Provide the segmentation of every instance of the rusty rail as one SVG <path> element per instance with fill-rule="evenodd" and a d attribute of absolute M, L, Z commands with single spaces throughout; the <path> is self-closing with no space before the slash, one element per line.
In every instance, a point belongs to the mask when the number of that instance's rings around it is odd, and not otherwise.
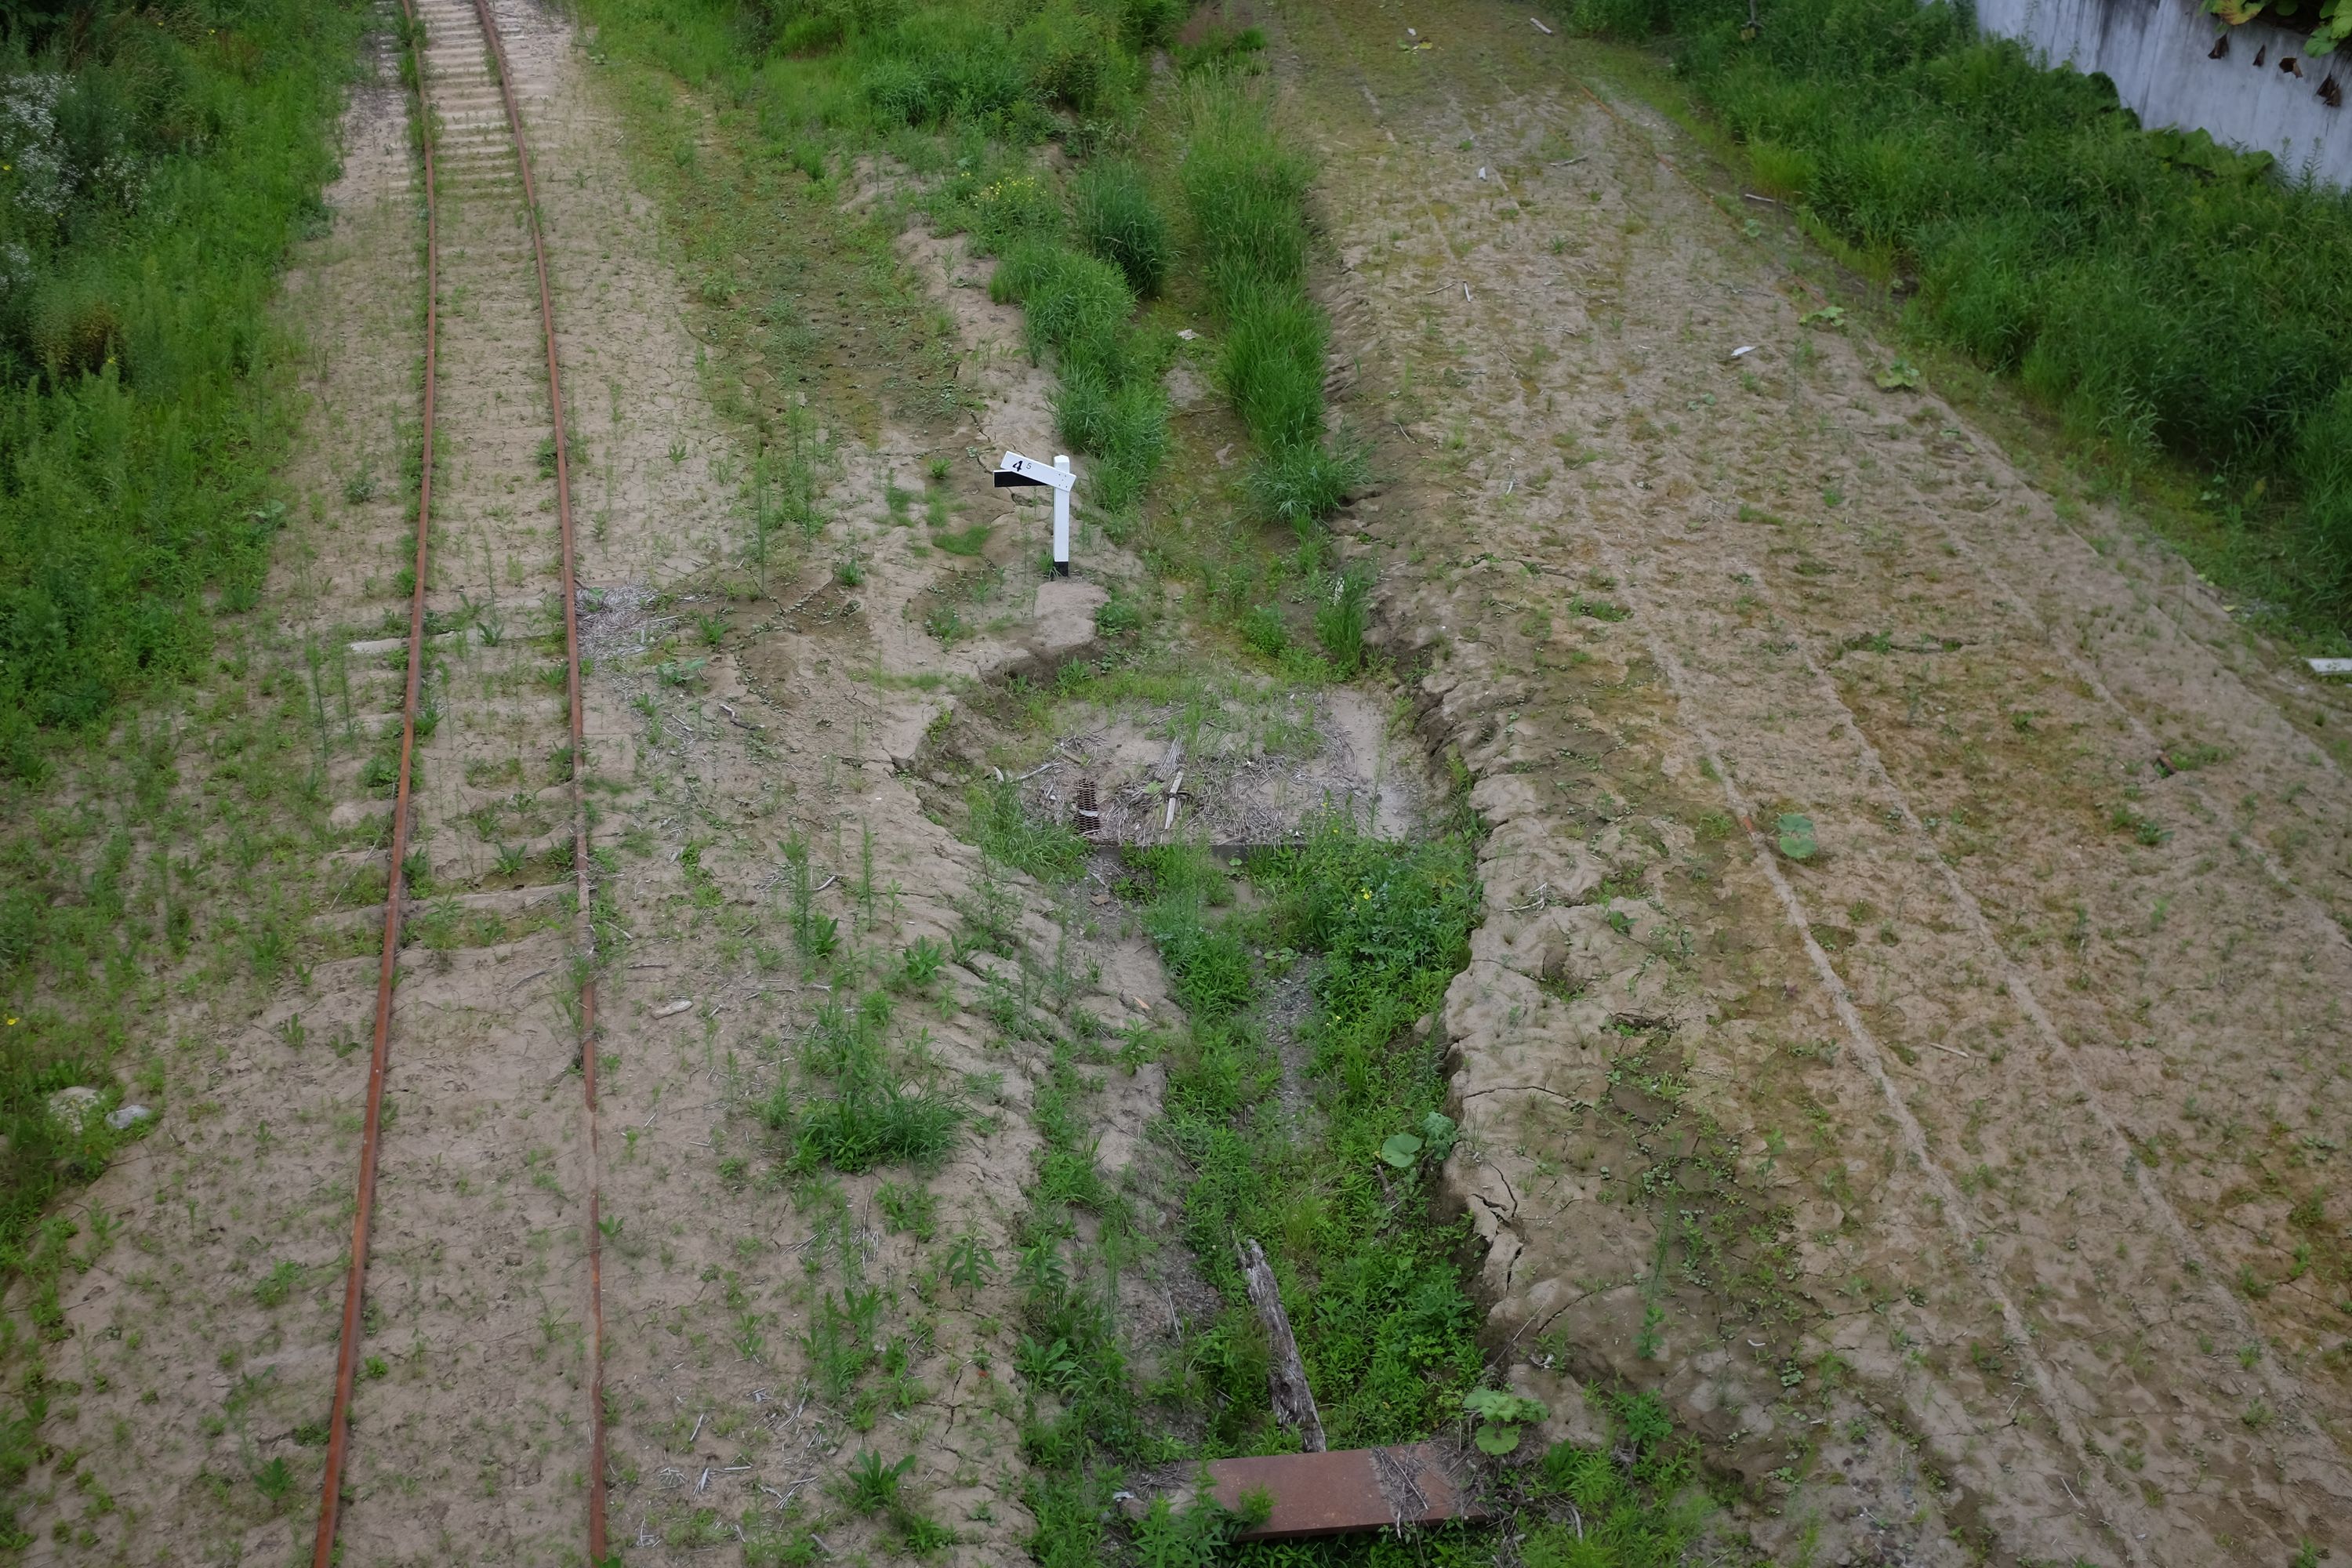
<path fill-rule="evenodd" d="M 437 324 L 437 233 L 432 115 L 424 95 L 425 62 L 413 0 L 401 0 L 414 75 L 412 89 L 420 129 L 425 197 L 425 354 L 422 426 L 422 462 L 403 728 L 373 1041 L 363 1127 L 357 1202 L 313 1564 L 327 1568 L 336 1561 L 342 1477 L 349 1448 L 349 1410 L 357 1365 L 395 969 L 400 937 L 415 723 L 420 705 L 434 451 Z M 486 0 L 473 2 L 500 89 L 530 220 L 553 428 L 572 765 L 576 942 L 590 966 L 582 973 L 578 1036 L 588 1133 L 587 1247 L 590 1301 L 590 1478 L 586 1534 L 591 1564 L 607 1561 L 606 1445 L 604 1389 L 595 991 L 587 816 L 583 779 L 585 742 L 568 446 L 551 290 L 527 139 L 499 27 Z"/>
<path fill-rule="evenodd" d="M 542 226 L 525 131 L 499 27 L 487 0 L 473 2 L 489 47 L 519 165 L 530 226 L 541 308 L 553 432 L 554 473 L 562 547 L 562 576 L 572 754 L 571 778 L 574 814 L 575 933 L 583 961 L 579 1002 L 579 1044 L 585 1102 L 588 1172 L 586 1241 L 590 1294 L 590 1453 L 587 1529 L 589 1562 L 593 1568 L 606 1560 L 606 1443 L 602 1352 L 600 1164 L 597 1129 L 596 997 L 590 852 L 583 769 L 585 751 L 573 523 L 568 473 L 568 432 L 562 391 L 557 336 Z"/>
<path fill-rule="evenodd" d="M 432 116 L 424 98 L 424 64 L 420 29 L 410 0 L 401 0 L 413 76 L 410 87 L 418 113 L 425 202 L 425 311 L 420 490 L 416 519 L 404 700 L 383 939 L 346 1295 L 342 1312 L 313 1567 L 327 1568 L 334 1560 L 342 1479 L 349 1442 L 349 1413 L 361 1341 L 361 1319 L 379 1150 L 395 969 L 401 929 L 415 728 L 420 705 L 433 478 L 437 337 L 437 229 Z"/>

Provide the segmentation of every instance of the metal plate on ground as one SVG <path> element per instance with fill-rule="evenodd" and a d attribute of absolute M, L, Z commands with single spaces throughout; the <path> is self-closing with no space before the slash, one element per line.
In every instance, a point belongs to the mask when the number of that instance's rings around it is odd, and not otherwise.
<path fill-rule="evenodd" d="M 1433 1442 L 1384 1447 L 1224 1459 L 1207 1466 L 1214 1497 L 1224 1508 L 1237 1508 L 1245 1493 L 1263 1490 L 1272 1498 L 1273 1511 L 1263 1524 L 1236 1537 L 1246 1541 L 1299 1538 L 1484 1517 L 1484 1510 L 1469 1492 L 1465 1475 L 1449 1464 L 1445 1450 Z"/>

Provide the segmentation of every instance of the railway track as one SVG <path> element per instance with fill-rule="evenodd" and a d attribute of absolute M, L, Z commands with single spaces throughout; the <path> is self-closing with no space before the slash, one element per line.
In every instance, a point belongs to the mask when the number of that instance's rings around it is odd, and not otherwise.
<path fill-rule="evenodd" d="M 580 1539 L 560 1518 L 578 1505 L 563 1477 L 584 1469 L 588 1560 L 606 1557 L 601 1247 L 596 1131 L 596 1018 L 572 474 L 554 308 L 526 127 L 499 28 L 487 0 L 401 0 L 422 182 L 425 290 L 418 503 L 408 563 L 408 626 L 380 956 L 350 1249 L 313 1562 L 340 1562 L 346 1532 L 406 1555 L 434 1547 L 433 1484 L 454 1479 L 469 1436 L 522 1444 L 540 1462 L 479 1477 L 492 1489 L 519 1481 L 526 1517 L 548 1516 L 549 1545 Z M 499 1201 L 494 1223 L 449 1224 L 485 1188 L 496 1192 L 520 1143 L 529 1186 Z M 416 1386 L 371 1409 L 403 1326 Z M 425 1087 L 404 1120 L 391 1091 L 404 1078 Z M 371 1266 L 396 1268 L 407 1289 L 371 1291 Z M 520 1362 L 533 1304 L 542 1342 Z M 529 1542 L 468 1543 L 505 1560 Z M 584 1453 L 551 1453 L 584 1430 Z"/>

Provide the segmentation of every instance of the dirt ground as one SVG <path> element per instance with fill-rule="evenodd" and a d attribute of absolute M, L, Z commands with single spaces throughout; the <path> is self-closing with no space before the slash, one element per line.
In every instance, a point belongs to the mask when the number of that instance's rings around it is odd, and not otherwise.
<path fill-rule="evenodd" d="M 633 1563 L 729 1560 L 791 1525 L 831 1559 L 897 1550 L 832 1489 L 855 1458 L 912 1459 L 908 1495 L 957 1534 L 953 1563 L 1024 1561 L 1013 1236 L 1046 1058 L 1039 1012 L 1109 1034 L 1168 1015 L 1149 944 L 1092 879 L 1049 897 L 943 825 L 992 772 L 1064 816 L 1086 783 L 1108 837 L 1277 838 L 1325 802 L 1411 832 L 1455 755 L 1492 833 L 1469 968 L 1433 1021 L 1451 1043 L 1464 1138 L 1448 1184 L 1486 1242 L 1492 1349 L 1559 1436 L 1597 1430 L 1580 1394 L 1624 1380 L 1667 1394 L 1744 1489 L 1723 1531 L 1788 1562 L 2280 1563 L 2346 1548 L 2351 709 L 2250 635 L 2126 520 L 2048 480 L 1931 389 L 1881 390 L 1894 351 L 1822 304 L 1809 256 L 1780 212 L 1523 13 L 1437 0 L 1283 9 L 1275 66 L 1320 161 L 1343 418 L 1373 442 L 1381 483 L 1339 521 L 1344 549 L 1379 568 L 1379 637 L 1400 679 L 1304 696 L 1235 681 L 1190 710 L 1150 700 L 1057 711 L 1051 734 L 1008 739 L 987 717 L 1004 677 L 1044 675 L 1093 639 L 1106 584 L 1148 590 L 1136 560 L 1082 530 L 1087 581 L 1039 571 L 1043 518 L 984 474 L 1002 447 L 1052 451 L 1048 382 L 984 264 L 920 231 L 897 246 L 951 396 L 917 386 L 848 305 L 812 305 L 798 378 L 747 346 L 649 170 L 728 150 L 691 103 L 649 131 L 591 42 L 525 0 L 498 10 L 534 138 L 579 473 L 601 982 L 605 1314 L 613 1539 Z M 527 232 L 495 89 L 462 0 L 430 0 L 428 87 L 444 146 L 443 432 L 431 602 L 474 629 L 436 644 L 349 1496 L 344 1563 L 581 1561 L 587 1409 L 584 1196 L 591 1175 L 568 999 L 568 839 L 549 431 Z M 331 668 L 341 733 L 310 961 L 256 1011 L 189 986 L 156 1029 L 173 1040 L 163 1117 L 84 1197 L 120 1237 L 69 1283 L 27 1563 L 284 1562 L 307 1549 L 337 1332 L 375 962 L 366 891 L 386 812 L 363 772 L 397 685 L 421 281 L 406 108 L 386 54 L 354 94 L 331 232 L 299 256 L 288 285 L 314 413 L 289 482 L 306 498 L 272 586 L 289 670 Z M 974 1108 L 967 1137 L 929 1181 L 784 1181 L 760 1109 L 859 980 L 923 942 L 958 956 L 890 995 L 894 1059 Z M 786 542 L 763 586 L 744 565 L 757 458 L 791 440 L 817 454 L 822 535 Z M 1087 1110 L 1115 1176 L 1147 1157 L 1160 1070 L 1095 1064 Z M 865 1300 L 860 1371 L 819 1390 L 827 1322 Z M 799 257 L 808 300 L 856 300 L 865 264 Z M 1133 1313 L 1142 1357 L 1177 1331 L 1181 1289 Z M 947 1250 L 961 1237 L 1006 1266 L 963 1287 Z"/>
<path fill-rule="evenodd" d="M 2039 486 L 1967 416 L 1928 391 L 1880 390 L 1893 348 L 1801 319 L 1823 303 L 1790 266 L 1801 240 L 1654 111 L 1608 87 L 1591 52 L 1495 6 L 1350 4 L 1286 12 L 1283 68 L 1320 152 L 1342 346 L 1366 371 L 1348 416 L 1376 438 L 1391 487 L 1356 512 L 1356 546 L 1381 563 L 1385 632 L 1398 658 L 1421 661 L 1421 732 L 1464 753 L 1487 820 L 1486 921 L 1445 1013 L 1475 1152 L 1456 1156 L 1453 1179 L 1487 1237 L 1496 1337 L 1559 1409 L 1572 1380 L 1656 1379 L 1767 1488 L 1760 1542 L 1818 1561 L 2286 1562 L 2302 1545 L 2352 1545 L 2344 1274 L 2348 1211 L 2332 1159 L 2347 1131 L 2345 703 L 2236 626 L 2223 605 L 2108 510 Z M 1819 849 L 1801 861 L 1776 846 L 1783 814 L 1809 816 Z"/>

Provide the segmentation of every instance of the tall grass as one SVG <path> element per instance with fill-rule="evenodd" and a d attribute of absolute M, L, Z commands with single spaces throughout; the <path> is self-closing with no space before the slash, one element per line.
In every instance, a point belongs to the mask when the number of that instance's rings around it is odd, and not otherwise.
<path fill-rule="evenodd" d="M 1910 323 L 2021 382 L 2082 435 L 2149 455 L 2159 451 L 2219 472 L 2223 521 L 2241 530 L 2245 568 L 2299 613 L 2344 625 L 2352 612 L 2352 197 L 2295 184 L 2263 158 L 2237 159 L 2168 132 L 2143 132 L 2104 79 L 2039 68 L 2016 43 L 1976 36 L 1962 8 L 1903 0 L 1769 0 L 1756 37 L 1742 41 L 1748 0 L 1571 0 L 1570 18 L 1592 31 L 1674 33 L 1677 66 L 1748 152 L 1759 179 L 1854 245 L 1916 276 Z"/>
<path fill-rule="evenodd" d="M 1097 163 L 1078 173 L 1071 185 L 1072 214 L 1077 236 L 1090 253 L 1118 267 L 1138 297 L 1148 300 L 1157 296 L 1165 286 L 1175 260 L 1174 242 L 1168 219 L 1154 198 L 1141 170 L 1129 161 L 1113 160 Z"/>
<path fill-rule="evenodd" d="M 364 9 L 352 0 L 247 0 L 155 9 L 109 4 L 64 11 L 11 10 L 0 40 L 0 773 L 37 774 L 54 738 L 97 725 L 126 691 L 196 668 L 209 647 L 208 614 L 253 605 L 282 510 L 267 503 L 270 468 L 289 431 L 291 409 L 267 310 L 289 244 L 325 218 L 319 191 L 334 168 L 329 133 Z"/>
<path fill-rule="evenodd" d="M 1329 321 L 1305 289 L 1310 235 L 1305 206 L 1312 168 L 1279 134 L 1266 92 L 1245 75 L 1208 69 L 1187 79 L 1184 105 L 1187 134 L 1181 181 L 1210 299 L 1227 329 L 1219 366 L 1220 382 L 1258 448 L 1249 479 L 1250 492 L 1263 514 L 1307 531 L 1335 510 L 1361 476 L 1361 459 L 1350 447 L 1326 441 L 1323 384 Z"/>

